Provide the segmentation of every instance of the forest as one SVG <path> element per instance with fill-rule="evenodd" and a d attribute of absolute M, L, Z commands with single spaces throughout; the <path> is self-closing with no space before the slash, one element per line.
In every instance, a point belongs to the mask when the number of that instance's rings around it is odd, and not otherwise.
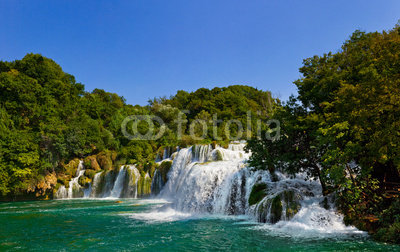
<path fill-rule="evenodd" d="M 250 124 L 252 131 L 246 131 L 239 139 L 249 139 L 246 149 L 252 153 L 248 164 L 255 169 L 267 169 L 273 174 L 276 169 L 289 173 L 306 172 L 310 179 L 319 179 L 325 195 L 335 194 L 340 210 L 345 216 L 345 222 L 368 231 L 380 240 L 400 243 L 400 204 L 399 197 L 400 145 L 400 27 L 396 26 L 393 30 L 369 33 L 356 30 L 336 53 L 330 53 L 305 59 L 299 70 L 303 77 L 293 82 L 298 87 L 298 93 L 285 102 L 271 96 L 271 92 L 240 85 L 211 89 L 201 88 L 193 92 L 179 91 L 173 96 L 150 99 L 147 106 L 129 105 L 122 96 L 99 89 L 90 92 L 70 74 L 64 72 L 56 62 L 39 54 L 27 54 L 23 59 L 10 62 L 0 61 L 0 201 L 50 199 L 57 188 L 68 183 L 75 174 L 78 159 L 82 159 L 87 167 L 86 182 L 98 171 L 115 169 L 124 164 L 136 164 L 144 171 L 153 167 L 155 158 L 166 147 L 187 146 L 204 143 L 226 145 L 237 132 L 237 124 L 228 124 L 229 120 L 236 119 L 247 129 Z M 154 115 L 160 117 L 166 125 L 162 138 L 148 141 L 128 140 L 121 131 L 121 124 L 125 118 L 134 115 Z M 279 120 L 279 125 L 261 125 L 262 137 L 256 135 L 258 119 L 264 122 L 269 119 Z M 182 118 L 188 122 L 182 126 L 183 136 L 177 134 L 179 125 L 175 121 L 181 111 L 187 111 Z M 271 140 L 264 137 L 279 126 L 279 139 Z M 203 139 L 197 140 L 204 132 L 200 124 L 192 122 L 203 120 L 208 126 Z M 138 123 L 139 132 L 147 132 L 149 125 L 145 123 Z M 212 121 L 214 114 L 220 119 L 215 128 Z M 156 124 L 156 132 L 164 126 Z"/>
<path fill-rule="evenodd" d="M 310 177 L 320 181 L 325 195 L 335 193 L 340 210 L 345 214 L 345 223 L 354 225 L 363 230 L 367 230 L 377 238 L 384 241 L 400 242 L 400 176 L 400 57 L 400 28 L 398 24 L 393 30 L 369 33 L 355 31 L 337 53 L 330 53 L 305 59 L 300 70 L 302 78 L 294 81 L 299 93 L 281 106 L 276 107 L 273 117 L 281 121 L 281 135 L 278 141 L 253 138 L 246 147 L 253 152 L 249 164 L 259 169 L 268 169 L 273 172 L 277 169 L 294 174 L 301 171 L 306 172 Z"/>
<path fill-rule="evenodd" d="M 225 122 L 233 118 L 241 121 L 246 128 L 248 111 L 253 114 L 253 124 L 259 118 L 267 116 L 258 112 L 271 110 L 275 102 L 270 93 L 246 86 L 232 86 L 225 88 L 215 88 L 211 90 L 203 88 L 191 93 L 180 91 L 169 98 L 164 97 L 151 99 L 147 106 L 127 105 L 124 97 L 98 89 L 88 92 L 84 90 L 84 85 L 77 82 L 73 76 L 64 72 L 60 66 L 52 60 L 38 54 L 27 54 L 23 59 L 12 62 L 0 62 L 0 181 L 0 192 L 3 200 L 51 197 L 53 190 L 69 181 L 74 174 L 77 159 L 85 159 L 85 165 L 89 167 L 89 180 L 98 170 L 110 170 L 124 164 L 146 164 L 154 162 L 158 151 L 162 152 L 163 147 L 189 146 L 200 142 L 190 135 L 190 129 L 183 123 L 182 128 L 183 134 L 179 139 L 176 133 L 177 127 L 175 120 L 181 110 L 190 111 L 182 116 L 189 123 L 199 119 L 210 120 L 215 113 L 221 121 L 217 126 L 218 141 L 221 145 L 228 144 L 229 140 L 224 133 Z M 129 140 L 121 133 L 121 125 L 125 117 L 136 115 L 151 115 L 158 115 L 167 126 L 162 138 L 152 141 Z M 209 126 L 207 134 L 200 143 L 212 143 L 213 129 Z M 149 125 L 142 121 L 138 126 L 139 132 L 147 133 Z M 192 128 L 195 134 L 203 129 Z M 235 123 L 229 129 L 234 132 Z M 162 125 L 156 125 L 157 131 Z M 127 128 L 131 128 L 132 121 Z M 193 124 L 198 127 L 202 125 Z"/>

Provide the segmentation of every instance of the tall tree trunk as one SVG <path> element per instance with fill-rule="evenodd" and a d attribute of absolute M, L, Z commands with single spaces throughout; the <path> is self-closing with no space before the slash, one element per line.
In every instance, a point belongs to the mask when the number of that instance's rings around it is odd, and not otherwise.
<path fill-rule="evenodd" d="M 314 169 L 315 169 L 317 174 L 322 187 L 322 192 L 325 197 L 328 193 L 328 190 L 325 182 L 322 178 L 320 169 L 319 169 L 318 165 L 313 165 Z"/>

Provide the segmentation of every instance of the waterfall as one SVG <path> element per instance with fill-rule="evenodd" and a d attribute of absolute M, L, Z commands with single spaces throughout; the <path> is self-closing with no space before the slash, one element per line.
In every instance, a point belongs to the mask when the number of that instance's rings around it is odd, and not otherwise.
<path fill-rule="evenodd" d="M 80 160 L 77 168 L 76 175 L 69 183 L 69 186 L 67 190 L 65 186 L 60 186 L 60 187 L 54 196 L 58 199 L 66 198 L 70 198 L 83 197 L 84 195 L 84 189 L 79 183 L 79 178 L 84 175 L 85 171 L 85 168 L 82 160 Z"/>
<path fill-rule="evenodd" d="M 78 182 L 79 178 L 85 173 L 84 165 L 82 160 L 80 160 L 79 163 L 76 174 L 77 174 L 75 178 L 72 179 L 69 183 L 68 194 L 68 198 L 81 197 L 83 197 L 84 193 L 83 194 L 83 189 L 79 183 Z"/>
<path fill-rule="evenodd" d="M 89 198 L 92 190 L 92 185 L 90 182 L 88 187 L 89 188 L 87 188 L 83 190 L 84 194 L 83 198 L 84 197 L 85 198 Z"/>
<path fill-rule="evenodd" d="M 294 226 L 306 229 L 342 230 L 346 229 L 341 217 L 334 210 L 334 199 L 323 197 L 321 187 L 318 181 L 306 181 L 306 174 L 296 174 L 296 178 L 276 171 L 273 177 L 268 171 L 261 170 L 255 171 L 248 167 L 246 161 L 251 154 L 244 152 L 245 143 L 235 143 L 229 145 L 227 149 L 217 146 L 213 151 L 210 145 L 199 145 L 188 148 L 181 149 L 173 161 L 172 166 L 168 174 L 168 180 L 158 196 L 172 202 L 172 208 L 183 213 L 205 213 L 231 215 L 247 215 L 259 222 L 277 223 L 280 227 L 290 229 Z M 154 187 L 159 183 L 157 170 L 153 180 Z"/>
<path fill-rule="evenodd" d="M 96 173 L 93 179 L 91 185 L 92 183 L 91 189 L 92 187 L 91 193 L 90 191 L 89 197 L 96 197 L 101 191 L 101 183 L 100 185 L 101 177 L 103 172 L 98 172 L 100 173 Z"/>
<path fill-rule="evenodd" d="M 336 214 L 333 197 L 324 197 L 321 193 L 321 187 L 318 181 L 306 181 L 306 174 L 296 174 L 295 178 L 278 171 L 272 174 L 264 170 L 254 170 L 248 167 L 247 160 L 251 154 L 244 151 L 245 143 L 236 142 L 228 145 L 226 149 L 216 144 L 214 149 L 210 144 L 192 146 L 188 148 L 183 148 L 172 154 L 172 148 L 164 148 L 162 160 L 157 163 L 151 178 L 148 170 L 139 169 L 134 165 L 121 166 L 119 170 L 100 171 L 93 176 L 91 183 L 87 184 L 88 178 L 84 177 L 85 168 L 80 160 L 75 177 L 68 183 L 69 187 L 60 186 L 54 198 L 142 198 L 151 196 L 161 198 L 171 202 L 170 207 L 186 216 L 193 213 L 200 214 L 246 215 L 259 222 L 276 223 L 276 227 L 289 230 L 295 230 L 301 227 L 307 230 L 312 229 L 325 230 L 346 230 L 342 218 Z M 86 188 L 81 187 L 84 182 Z"/>
<path fill-rule="evenodd" d="M 107 171 L 102 171 L 95 174 L 90 184 L 86 182 L 87 188 L 83 188 L 79 183 L 79 179 L 85 174 L 85 171 L 82 160 L 77 168 L 77 176 L 71 179 L 68 189 L 64 186 L 60 186 L 54 196 L 56 199 L 71 198 L 131 198 L 146 197 L 150 195 L 152 181 L 148 173 L 142 176 L 135 165 L 131 165 L 121 166 L 118 172 L 113 170 Z M 161 186 L 158 190 L 161 190 Z"/>
<path fill-rule="evenodd" d="M 92 183 L 89 184 L 89 188 L 84 190 L 84 197 L 95 198 L 138 198 L 138 182 L 141 176 L 139 170 L 133 165 L 127 165 L 125 166 L 121 166 L 118 172 L 112 171 L 102 171 L 95 174 L 93 178 Z M 60 190 L 56 193 L 63 193 Z"/>
<path fill-rule="evenodd" d="M 154 173 L 151 185 L 151 195 L 154 196 L 158 195 L 163 187 L 164 185 L 164 183 L 162 179 L 162 176 L 159 170 L 157 168 L 154 172 Z"/>
<path fill-rule="evenodd" d="M 69 198 L 68 197 L 68 192 L 64 185 L 62 185 L 62 187 L 61 185 L 54 196 L 54 198 L 59 199 Z"/>
<path fill-rule="evenodd" d="M 198 162 L 203 163 L 207 161 L 212 151 L 212 146 L 210 145 L 196 145 L 192 147 L 193 156 L 193 160 Z"/>
<path fill-rule="evenodd" d="M 244 214 L 246 207 L 246 192 L 245 188 L 247 184 L 246 170 L 242 170 L 245 164 L 244 152 L 241 159 L 237 159 L 243 150 L 243 146 L 232 156 L 232 150 L 217 147 L 213 152 L 209 145 L 203 145 L 181 150 L 175 158 L 171 169 L 168 175 L 168 181 L 161 193 L 161 197 L 166 198 L 173 201 L 176 208 L 183 211 L 190 212 L 206 212 L 222 214 Z M 234 160 L 203 163 L 212 158 L 215 151 L 218 151 L 226 157 L 230 157 Z"/>
<path fill-rule="evenodd" d="M 173 148 L 171 147 L 165 146 L 167 147 L 163 147 L 163 153 L 161 157 L 160 152 L 157 152 L 155 161 L 158 162 L 162 161 L 163 160 L 171 158 L 171 156 L 173 152 Z M 177 151 L 179 151 L 179 145 L 177 148 Z"/>
<path fill-rule="evenodd" d="M 125 178 L 123 182 L 123 187 L 122 192 L 119 197 L 124 198 L 138 198 L 138 184 L 140 177 L 140 173 L 138 169 L 137 169 L 135 165 L 129 165 L 124 168 L 125 170 L 126 168 L 126 173 Z"/>
<path fill-rule="evenodd" d="M 126 173 L 126 171 L 125 167 L 121 167 L 118 174 L 115 182 L 110 194 L 110 197 L 115 198 L 116 198 L 120 197 L 124 184 Z"/>

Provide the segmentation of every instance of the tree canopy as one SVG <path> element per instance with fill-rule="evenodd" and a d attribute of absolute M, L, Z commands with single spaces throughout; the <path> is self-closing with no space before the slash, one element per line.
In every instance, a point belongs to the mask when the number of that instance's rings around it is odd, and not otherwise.
<path fill-rule="evenodd" d="M 305 59 L 300 70 L 302 77 L 294 82 L 298 89 L 298 95 L 276 110 L 275 114 L 281 122 L 281 138 L 277 141 L 253 138 L 248 145 L 253 154 L 249 161 L 254 167 L 265 169 L 272 167 L 277 167 L 287 172 L 294 173 L 302 170 L 308 172 L 313 177 L 319 178 L 326 194 L 334 189 L 341 199 L 346 216 L 354 222 L 356 215 L 374 214 L 378 215 L 391 204 L 391 200 L 385 200 L 388 196 L 384 189 L 388 182 L 400 183 L 400 157 L 400 95 L 400 28 L 398 24 L 393 30 L 368 33 L 356 30 L 345 42 L 337 53 L 330 53 Z M 393 207 L 398 206 L 397 202 Z"/>

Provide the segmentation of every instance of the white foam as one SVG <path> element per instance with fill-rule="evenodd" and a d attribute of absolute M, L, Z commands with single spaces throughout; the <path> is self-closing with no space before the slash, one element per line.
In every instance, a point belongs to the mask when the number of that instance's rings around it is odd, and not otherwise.
<path fill-rule="evenodd" d="M 346 226 L 343 221 L 343 217 L 333 210 L 326 210 L 316 202 L 310 205 L 302 204 L 301 210 L 289 221 L 280 221 L 275 224 L 264 224 L 257 227 L 259 229 L 265 229 L 271 231 L 271 233 L 280 236 L 286 236 L 302 238 L 310 238 L 321 237 L 319 238 L 353 235 L 357 235 L 368 236 L 367 232 L 361 231 L 352 226 Z"/>
<path fill-rule="evenodd" d="M 156 211 L 137 213 L 132 214 L 128 214 L 130 218 L 138 220 L 141 220 L 151 222 L 170 222 L 183 220 L 196 218 L 194 214 L 180 212 L 176 210 L 169 207 L 165 209 L 163 209 L 160 211 L 156 210 Z"/>

